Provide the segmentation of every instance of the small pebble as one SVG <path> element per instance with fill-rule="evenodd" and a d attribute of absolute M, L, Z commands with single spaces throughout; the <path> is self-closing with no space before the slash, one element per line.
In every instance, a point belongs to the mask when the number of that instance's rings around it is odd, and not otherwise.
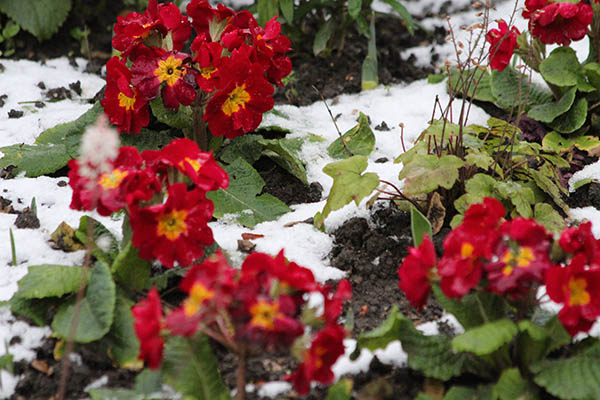
<path fill-rule="evenodd" d="M 24 114 L 24 113 L 25 112 L 12 109 L 8 112 L 8 117 L 11 119 L 21 118 Z"/>

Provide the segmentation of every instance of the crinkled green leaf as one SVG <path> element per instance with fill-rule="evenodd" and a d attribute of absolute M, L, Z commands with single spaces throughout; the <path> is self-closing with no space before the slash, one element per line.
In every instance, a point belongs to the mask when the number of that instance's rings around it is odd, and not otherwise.
<path fill-rule="evenodd" d="M 471 149 L 465 157 L 465 161 L 469 164 L 485 170 L 489 168 L 493 164 L 494 160 L 487 152 L 476 150 Z"/>
<path fill-rule="evenodd" d="M 448 89 L 461 96 L 471 97 L 476 100 L 488 102 L 494 102 L 494 97 L 491 88 L 491 77 L 488 71 L 477 68 L 466 70 L 461 72 L 458 68 L 452 68 L 450 71 L 450 76 L 447 85 Z"/>
<path fill-rule="evenodd" d="M 445 395 L 443 400 L 497 400 L 493 393 L 492 387 L 488 386 L 481 386 L 476 388 L 463 386 L 452 386 L 449 391 Z"/>
<path fill-rule="evenodd" d="M 568 112 L 562 115 L 552 122 L 550 125 L 555 131 L 566 134 L 575 132 L 583 126 L 586 120 L 588 111 L 588 102 L 586 98 L 581 98 L 575 102 L 575 103 Z"/>
<path fill-rule="evenodd" d="M 122 367 L 129 367 L 134 366 L 139 363 L 138 357 L 139 349 L 139 343 L 133 327 L 134 323 L 134 319 L 131 310 L 134 303 L 122 296 L 117 296 L 115 305 L 113 322 L 107 335 L 102 339 L 102 343 L 107 346 L 110 353 L 114 358 L 118 365 Z"/>
<path fill-rule="evenodd" d="M 576 135 L 562 136 L 559 132 L 553 131 L 543 136 L 542 145 L 544 150 L 561 154 L 567 152 L 573 147 L 575 147 L 588 153 L 593 152 L 600 148 L 600 141 L 597 137 L 586 135 Z"/>
<path fill-rule="evenodd" d="M 93 256 L 111 266 L 119 251 L 119 243 L 115 237 L 104 225 L 94 218 L 85 215 L 80 218 L 80 223 L 78 228 L 75 232 L 75 237 L 86 246 L 92 244 L 92 252 Z M 92 223 L 93 237 L 90 244 L 88 238 L 88 225 Z"/>
<path fill-rule="evenodd" d="M 224 400 L 231 399 L 228 389 L 222 381 L 216 359 L 213 354 L 207 336 L 198 334 L 195 338 L 186 338 L 174 336 L 170 337 L 165 345 L 164 354 L 161 370 L 165 382 L 171 386 L 178 392 L 198 400 Z"/>
<path fill-rule="evenodd" d="M 80 137 L 88 126 L 96 122 L 99 115 L 103 112 L 103 108 L 100 102 L 96 102 L 95 104 L 79 117 L 73 121 L 57 125 L 44 131 L 36 138 L 35 143 L 38 144 L 60 144 L 70 137 L 76 136 Z M 79 140 L 77 140 L 77 148 L 79 144 Z"/>
<path fill-rule="evenodd" d="M 562 196 L 561 191 L 558 185 L 558 179 L 555 178 L 551 179 L 545 172 L 553 173 L 554 171 L 546 164 L 538 170 L 532 169 L 527 169 L 527 174 L 532 177 L 537 186 L 551 198 L 557 206 L 559 206 L 568 216 L 569 212 L 569 208 Z"/>
<path fill-rule="evenodd" d="M 29 267 L 27 275 L 20 279 L 18 283 L 18 290 L 14 296 L 27 299 L 37 299 L 49 297 L 60 297 L 66 294 L 75 292 L 81 287 L 83 267 L 75 266 L 67 266 L 46 264 L 48 265 L 35 265 Z M 85 282 L 86 284 L 89 279 L 89 272 Z"/>
<path fill-rule="evenodd" d="M 264 186 L 264 182 L 258 173 L 252 166 L 242 159 L 238 158 L 231 164 L 224 168 L 228 174 L 230 179 L 229 187 L 225 190 L 221 189 L 207 194 L 207 197 L 213 201 L 215 207 L 213 215 L 217 218 L 221 218 L 226 214 L 235 214 L 235 220 L 241 224 L 248 227 L 252 227 L 261 222 L 273 220 L 289 211 L 289 207 L 275 197 L 269 194 L 260 194 Z"/>
<path fill-rule="evenodd" d="M 530 365 L 541 360 L 544 357 L 551 351 L 552 338 L 548 334 L 544 327 L 536 324 L 529 320 L 522 320 L 518 322 L 519 334 L 517 338 L 517 343 L 519 351 L 518 356 L 523 365 Z"/>
<path fill-rule="evenodd" d="M 36 298 L 25 298 L 17 296 L 13 296 L 9 303 L 12 314 L 16 316 L 21 316 L 29 319 L 38 326 L 47 326 L 53 314 L 52 310 L 56 309 L 62 300 L 56 297 Z"/>
<path fill-rule="evenodd" d="M 495 187 L 496 191 L 500 194 L 501 197 L 510 201 L 519 215 L 526 218 L 530 218 L 533 216 L 532 205 L 535 201 L 535 197 L 533 191 L 529 188 L 521 184 L 520 182 L 507 180 L 508 181 L 498 181 Z"/>
<path fill-rule="evenodd" d="M 591 400 L 600 398 L 600 358 L 598 355 L 594 356 L 584 356 L 582 355 L 564 359 L 548 360 L 544 360 L 531 366 L 530 369 L 535 375 L 534 380 L 537 384 L 543 387 L 550 393 L 562 399 L 587 399 Z"/>
<path fill-rule="evenodd" d="M 451 343 L 454 350 L 460 352 L 464 351 L 473 353 L 480 356 L 490 354 L 512 340 L 518 332 L 516 324 L 508 318 L 498 319 L 468 330 L 464 333 L 453 338 Z"/>
<path fill-rule="evenodd" d="M 438 284 L 433 284 L 432 289 L 436 299 L 445 310 L 455 316 L 458 322 L 462 325 L 464 329 L 470 329 L 482 325 L 485 321 L 481 314 L 482 307 L 489 320 L 495 320 L 499 319 L 505 315 L 506 304 L 501 297 L 490 292 L 478 291 L 470 293 L 464 296 L 459 300 L 451 299 L 445 295 Z"/>
<path fill-rule="evenodd" d="M 330 387 L 327 394 L 325 400 L 350 400 L 352 397 L 353 380 L 346 378 L 342 378 L 337 382 Z"/>
<path fill-rule="evenodd" d="M 597 89 L 600 89 L 600 64 L 596 62 L 592 62 L 584 65 L 584 72 L 588 78 L 588 82 Z"/>
<path fill-rule="evenodd" d="M 527 114 L 529 117 L 535 120 L 546 123 L 550 123 L 558 117 L 568 111 L 574 103 L 577 90 L 575 87 L 572 87 L 557 101 L 535 106 L 530 109 Z"/>
<path fill-rule="evenodd" d="M 147 150 L 158 150 L 171 142 L 175 138 L 170 135 L 168 130 L 162 131 L 155 131 L 144 128 L 142 128 L 140 132 L 136 134 L 122 134 L 120 137 L 120 146 L 131 146 L 136 148 L 140 152 Z"/>
<path fill-rule="evenodd" d="M 535 386 L 522 376 L 518 368 L 512 368 L 504 369 L 497 383 L 493 387 L 494 394 L 498 400 L 536 400 L 539 398 L 538 394 L 538 390 Z"/>
<path fill-rule="evenodd" d="M 400 180 L 404 180 L 403 193 L 409 196 L 426 193 L 430 193 L 440 187 L 450 189 L 458 179 L 459 169 L 464 166 L 464 161 L 453 155 L 444 155 L 440 157 L 428 154 L 415 157 L 410 162 L 405 164 L 399 175 Z"/>
<path fill-rule="evenodd" d="M 262 153 L 270 158 L 287 171 L 296 177 L 306 185 L 308 185 L 308 181 L 304 164 L 298 157 L 300 151 L 302 147 L 302 139 L 298 138 L 290 139 L 282 138 L 280 139 L 263 139 L 259 140 L 259 143 L 264 146 Z"/>
<path fill-rule="evenodd" d="M 347 159 L 328 164 L 322 169 L 326 174 L 333 178 L 334 182 L 327 200 L 322 212 L 315 215 L 315 222 L 316 226 L 321 227 L 330 212 L 341 208 L 353 201 L 358 205 L 362 199 L 371 194 L 379 184 L 379 177 L 374 173 L 362 173 L 367 167 L 367 158 L 364 156 L 356 155 Z"/>
<path fill-rule="evenodd" d="M 343 139 L 353 155 L 359 155 L 368 156 L 373 151 L 375 143 L 375 137 L 369 125 L 368 119 L 366 115 L 362 113 L 359 114 L 358 124 L 343 134 L 342 138 L 336 139 L 327 149 L 329 155 L 333 158 L 346 158 L 350 157 L 342 141 Z"/>
<path fill-rule="evenodd" d="M 82 299 L 76 327 L 73 339 L 79 343 L 87 343 L 98 340 L 108 333 L 113 322 L 116 298 L 116 288 L 108 265 L 101 261 L 97 261 L 92 270 L 89 283 L 85 295 Z M 51 323 L 55 335 L 69 340 L 72 326 L 75 320 L 76 299 L 74 295 L 70 300 L 62 304 Z"/>
<path fill-rule="evenodd" d="M 548 103 L 553 100 L 552 93 L 547 89 L 535 83 L 530 83 L 528 76 L 516 71 L 512 67 L 508 67 L 501 71 L 493 71 L 491 77 L 491 89 L 497 106 L 504 109 L 508 109 L 521 105 L 525 105 L 526 109 L 535 105 Z"/>
<path fill-rule="evenodd" d="M 547 231 L 553 234 L 558 234 L 562 232 L 567 227 L 566 222 L 562 216 L 549 204 L 545 203 L 537 203 L 534 208 L 534 215 L 533 217 L 537 222 L 545 227 Z"/>
<path fill-rule="evenodd" d="M 40 0 L 28 1 L 0 0 L 0 11 L 6 14 L 16 22 L 20 27 L 34 35 L 40 41 L 46 40 L 56 33 L 67 17 L 71 8 L 71 0 Z"/>
<path fill-rule="evenodd" d="M 26 177 L 36 177 L 54 172 L 65 166 L 71 158 L 67 150 L 67 146 L 60 144 L 29 145 L 21 144 L 0 147 L 0 153 L 4 153 L 4 157 L 0 159 L 0 169 L 12 165 L 16 167 L 13 171 L 16 175 L 25 172 Z"/>
<path fill-rule="evenodd" d="M 101 387 L 103 388 L 91 388 L 87 391 L 90 396 L 91 400 L 146 400 L 147 398 L 144 394 L 138 393 L 133 390 L 129 389 L 109 388 Z"/>
<path fill-rule="evenodd" d="M 150 262 L 139 257 L 138 253 L 138 249 L 133 246 L 131 242 L 128 242 L 126 246 L 118 253 L 111 267 L 114 278 L 118 283 L 132 290 L 142 290 L 146 288 L 149 282 L 151 269 L 151 264 Z"/>
<path fill-rule="evenodd" d="M 548 82 L 555 85 L 564 87 L 569 86 L 580 86 L 585 89 L 584 82 L 586 83 L 583 68 L 578 60 L 575 51 L 571 48 L 566 46 L 554 49 L 540 64 L 540 72 L 543 78 Z"/>
<path fill-rule="evenodd" d="M 181 129 L 193 129 L 193 119 L 191 106 L 181 106 L 176 110 L 166 109 L 160 96 L 150 102 L 152 113 L 158 120 L 174 128 Z"/>
<path fill-rule="evenodd" d="M 363 348 L 372 350 L 385 348 L 391 342 L 395 340 L 401 340 L 403 350 L 408 354 L 408 364 L 411 368 L 419 370 L 426 376 L 444 380 L 460 375 L 466 367 L 467 357 L 466 353 L 457 353 L 452 350 L 450 344 L 450 339 L 444 335 L 426 336 L 419 332 L 408 319 L 399 312 L 397 306 L 393 306 L 388 317 L 380 326 L 369 332 L 361 334 L 358 338 L 356 348 L 351 357 L 357 358 Z"/>
<path fill-rule="evenodd" d="M 230 141 L 227 145 L 223 147 L 217 157 L 226 164 L 232 164 L 237 158 L 242 158 L 250 164 L 252 164 L 258 160 L 262 153 L 263 147 L 260 142 L 262 137 L 258 135 L 254 135 L 250 134 L 241 136 Z"/>

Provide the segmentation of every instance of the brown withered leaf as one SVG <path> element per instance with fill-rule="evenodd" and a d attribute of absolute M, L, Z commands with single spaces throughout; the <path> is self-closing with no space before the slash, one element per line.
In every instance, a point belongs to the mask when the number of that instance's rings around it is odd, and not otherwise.
<path fill-rule="evenodd" d="M 265 237 L 261 234 L 247 233 L 242 233 L 241 235 L 243 240 L 252 240 Z"/>
<path fill-rule="evenodd" d="M 441 229 L 443 225 L 446 214 L 446 210 L 443 204 L 442 205 L 441 197 L 438 192 L 434 192 L 431 200 L 429 208 L 427 211 L 427 218 L 430 222 L 432 229 L 432 234 L 434 235 L 438 233 Z"/>
<path fill-rule="evenodd" d="M 71 252 L 84 249 L 84 245 L 77 241 L 74 235 L 76 230 L 63 221 L 51 235 L 50 240 L 53 244 L 53 248 L 62 250 L 66 252 Z"/>

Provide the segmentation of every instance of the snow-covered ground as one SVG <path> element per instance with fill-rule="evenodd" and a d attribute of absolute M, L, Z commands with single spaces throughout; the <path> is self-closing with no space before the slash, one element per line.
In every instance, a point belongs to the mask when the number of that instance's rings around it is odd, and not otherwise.
<path fill-rule="evenodd" d="M 76 69 L 63 58 L 49 61 L 44 65 L 29 61 L 2 60 L 5 70 L 0 75 L 0 94 L 7 94 L 6 103 L 0 110 L 0 146 L 24 143 L 31 144 L 42 131 L 59 123 L 71 121 L 91 107 L 85 100 L 92 97 L 104 84 L 100 77 L 84 73 L 85 61 L 79 59 Z M 27 178 L 20 176 L 10 180 L 0 180 L 0 196 L 13 201 L 15 209 L 23 209 L 35 196 L 41 228 L 36 230 L 18 229 L 13 225 L 17 215 L 0 213 L 0 301 L 8 300 L 17 289 L 17 283 L 31 265 L 46 264 L 78 265 L 82 262 L 83 252 L 66 253 L 52 249 L 47 240 L 62 220 L 75 227 L 83 213 L 69 209 L 71 189 L 63 184 L 64 178 Z M 448 100 L 443 83 L 432 85 L 422 80 L 406 85 L 396 85 L 354 95 L 343 95 L 328 103 L 334 116 L 340 114 L 337 123 L 342 133 L 354 126 L 360 111 L 370 116 L 372 128 L 384 121 L 392 129 L 386 132 L 374 130 L 376 141 L 375 149 L 369 158 L 368 170 L 379 174 L 380 178 L 402 185 L 397 179 L 401 166 L 392 162 L 402 151 L 399 123 L 404 125 L 404 139 L 407 146 L 426 128 L 431 117 L 435 96 L 444 105 Z M 242 232 L 262 233 L 263 238 L 256 239 L 256 250 L 274 254 L 284 249 L 287 258 L 311 269 L 319 281 L 343 278 L 344 272 L 330 266 L 327 257 L 332 245 L 331 237 L 305 223 L 286 226 L 289 222 L 305 220 L 324 208 L 323 202 L 293 206 L 291 212 L 274 221 L 262 223 L 250 230 L 230 221 L 218 221 L 210 224 L 217 242 L 235 259 L 243 257 L 236 248 Z M 323 186 L 325 196 L 333 183 L 321 169 L 332 160 L 324 149 L 339 136 L 327 110 L 321 101 L 306 107 L 277 106 L 288 118 L 268 114 L 263 122 L 264 126 L 277 125 L 291 130 L 290 137 L 301 137 L 309 133 L 321 135 L 326 142 L 305 142 L 301 156 L 306 163 L 309 181 L 317 181 Z M 32 350 L 50 333 L 50 329 L 30 327 L 21 321 L 15 321 L 6 307 L 0 307 L 0 355 L 8 351 L 18 360 L 30 360 L 35 356 Z M 42 80 L 49 89 L 81 81 L 82 97 L 47 104 L 45 108 L 36 108 L 31 102 L 43 99 L 44 91 L 37 86 Z M 346 342 L 347 352 L 334 366 L 336 376 L 367 369 L 373 354 L 365 350 L 357 360 L 351 362 L 347 356 L 354 349 L 355 341 L 349 338 Z M 329 233 L 352 216 L 364 216 L 368 213 L 364 206 L 351 204 L 331 214 L 325 222 Z M 406 359 L 399 342 L 394 342 L 385 350 L 375 352 L 381 361 L 401 365 Z M 573 219 L 592 219 L 595 234 L 600 236 L 600 210 L 587 208 L 572 211 Z M 18 378 L 1 371 L 0 398 L 6 398 L 13 392 Z M 490 19 L 508 18 L 514 7 L 513 1 L 499 2 Z M 453 26 L 470 25 L 476 21 L 475 10 L 457 14 L 452 20 Z M 287 384 L 280 382 L 254 389 L 266 397 L 288 388 Z M 88 213 L 98 219 L 116 235 L 120 235 L 120 221 Z M 428 65 L 430 46 L 404 50 L 405 55 L 413 53 Z M 470 123 L 484 123 L 490 116 L 475 106 L 470 115 Z M 12 267 L 9 234 L 11 227 L 15 237 L 18 265 Z M 420 2 L 407 2 L 408 9 L 418 14 L 416 7 L 434 6 L 439 2 L 431 0 Z M 592 165 L 578 175 L 582 177 L 600 177 L 600 168 Z M 452 58 L 452 50 L 446 45 L 435 47 L 442 58 Z M 432 18 L 422 22 L 426 27 L 445 24 L 445 20 Z M 24 117 L 9 120 L 7 113 L 12 109 L 24 111 Z M 435 325 L 424 324 L 418 328 L 430 334 L 437 333 Z M 22 342 L 5 348 L 13 336 L 21 336 Z M 517 26 L 524 29 L 522 18 L 516 17 Z M 384 163 L 374 163 L 383 156 L 389 160 Z M 578 49 L 583 53 L 586 49 L 582 46 Z"/>

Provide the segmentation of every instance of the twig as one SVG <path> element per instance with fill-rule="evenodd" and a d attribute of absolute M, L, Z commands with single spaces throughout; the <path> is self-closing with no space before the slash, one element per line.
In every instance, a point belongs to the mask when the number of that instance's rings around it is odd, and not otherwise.
<path fill-rule="evenodd" d="M 352 151 L 349 148 L 346 142 L 344 141 L 343 136 L 329 107 L 327 104 L 325 99 L 316 86 L 312 85 L 313 88 L 317 93 L 320 97 L 326 108 L 335 127 L 344 147 L 348 153 L 351 158 L 353 155 Z"/>

